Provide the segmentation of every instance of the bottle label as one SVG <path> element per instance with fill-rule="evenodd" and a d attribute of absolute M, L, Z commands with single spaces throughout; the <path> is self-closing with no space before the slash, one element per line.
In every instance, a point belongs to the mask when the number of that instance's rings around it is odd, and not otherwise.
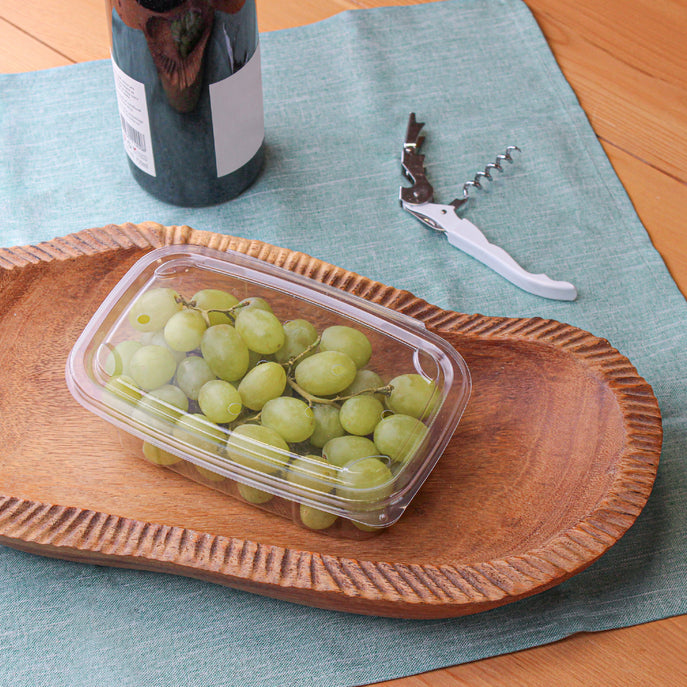
<path fill-rule="evenodd" d="M 217 176 L 221 177 L 238 169 L 252 159 L 259 149 L 264 139 L 264 122 L 260 59 L 260 49 L 258 45 L 253 55 L 245 65 L 235 73 L 221 81 L 211 84 L 209 88 L 217 171 Z"/>
<path fill-rule="evenodd" d="M 121 70 L 112 58 L 116 93 L 122 129 L 125 150 L 132 162 L 142 170 L 152 176 L 156 176 L 149 119 L 144 84 L 131 78 Z"/>

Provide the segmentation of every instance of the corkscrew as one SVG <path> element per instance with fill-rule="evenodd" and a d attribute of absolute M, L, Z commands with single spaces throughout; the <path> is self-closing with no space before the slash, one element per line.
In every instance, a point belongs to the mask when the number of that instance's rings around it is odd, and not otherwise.
<path fill-rule="evenodd" d="M 482 189 L 484 180 L 493 181 L 493 171 L 503 172 L 503 162 L 513 163 L 512 153 L 521 150 L 516 146 L 508 146 L 504 154 L 499 155 L 471 180 L 464 183 L 462 189 L 463 197 L 445 205 L 433 203 L 433 189 L 425 174 L 424 157 L 419 151 L 424 140 L 420 133 L 424 124 L 416 121 L 415 114 L 410 113 L 402 155 L 403 174 L 414 183 L 411 187 L 402 186 L 400 190 L 400 204 L 404 209 L 429 228 L 445 233 L 449 243 L 486 265 L 515 285 L 530 293 L 547 298 L 573 301 L 577 296 L 576 288 L 569 282 L 553 280 L 543 273 L 535 274 L 526 271 L 503 249 L 489 242 L 484 233 L 468 220 L 458 216 L 457 211 L 467 202 L 470 188 Z"/>
<path fill-rule="evenodd" d="M 482 183 L 480 179 L 484 178 L 490 181 L 494 180 L 491 174 L 492 169 L 503 173 L 502 161 L 512 163 L 513 159 L 511 153 L 516 151 L 521 152 L 519 147 L 515 146 L 508 146 L 503 154 L 497 155 L 494 162 L 486 165 L 484 170 L 477 172 L 474 178 L 464 183 L 462 188 L 464 201 L 468 199 L 468 191 L 470 187 L 482 189 Z"/>

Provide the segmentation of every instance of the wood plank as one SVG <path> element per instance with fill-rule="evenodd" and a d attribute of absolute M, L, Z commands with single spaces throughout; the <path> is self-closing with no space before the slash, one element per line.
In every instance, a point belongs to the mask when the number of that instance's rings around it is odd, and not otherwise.
<path fill-rule="evenodd" d="M 687 241 L 685 235 L 685 208 L 687 208 L 687 184 L 684 183 L 607 142 L 602 142 L 606 153 L 626 188 L 637 213 L 648 232 L 656 249 L 660 252 L 670 272 L 683 294 L 687 294 Z"/>
<path fill-rule="evenodd" d="M 635 0 L 623 3 L 599 3 L 595 0 L 581 0 L 573 4 L 550 0 L 527 0 L 554 52 L 565 75 L 575 91 L 597 134 L 603 139 L 687 184 L 687 161 L 683 153 L 687 146 L 687 63 L 683 37 L 687 34 L 687 4 L 666 0 Z"/>
<path fill-rule="evenodd" d="M 70 59 L 3 19 L 0 19 L 0 63 L 3 73 L 17 73 L 68 65 L 74 63 Z"/>
<path fill-rule="evenodd" d="M 573 5 L 562 7 L 558 0 L 525 0 L 548 38 L 549 27 L 565 25 L 574 33 L 582 35 L 589 44 L 611 52 L 621 62 L 638 71 L 653 75 L 655 79 L 683 88 L 687 70 L 687 55 L 683 49 L 682 30 L 687 19 L 687 8 L 682 0 L 632 0 L 628 2 L 610 2 L 600 3 L 594 0 L 579 0 Z M 552 35 L 551 40 L 559 41 Z"/>
<path fill-rule="evenodd" d="M 498 684 L 513 687 L 580 687 L 615 685 L 665 687 L 687 683 L 687 654 L 684 649 L 687 630 L 687 615 L 628 628 L 597 633 L 582 633 L 554 643 L 527 650 L 400 679 L 376 683 L 377 687 L 493 687 Z"/>
<path fill-rule="evenodd" d="M 79 62 L 100 59 L 109 57 L 109 41 L 104 0 L 42 0 L 38 2 L 27 2 L 23 0 L 3 0 L 0 12 L 0 17 L 34 38 L 41 43 L 51 46 L 58 53 L 75 62 Z"/>
<path fill-rule="evenodd" d="M 263 32 L 294 27 L 319 21 L 327 18 L 342 11 L 357 8 L 357 4 L 349 0 L 300 0 L 296 2 L 284 2 L 284 0 L 259 0 L 256 4 L 258 17 L 259 30 Z"/>

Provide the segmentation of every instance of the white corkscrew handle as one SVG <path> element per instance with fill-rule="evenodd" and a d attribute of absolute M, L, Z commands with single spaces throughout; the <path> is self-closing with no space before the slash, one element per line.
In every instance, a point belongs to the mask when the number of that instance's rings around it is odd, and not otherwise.
<path fill-rule="evenodd" d="M 503 249 L 489 242 L 482 232 L 468 220 L 458 217 L 454 206 L 429 203 L 414 205 L 403 203 L 404 208 L 425 224 L 446 233 L 449 243 L 486 265 L 518 287 L 532 294 L 551 299 L 570 301 L 577 299 L 577 291 L 574 285 L 568 282 L 553 280 L 543 273 L 535 274 L 528 272 L 522 267 Z"/>

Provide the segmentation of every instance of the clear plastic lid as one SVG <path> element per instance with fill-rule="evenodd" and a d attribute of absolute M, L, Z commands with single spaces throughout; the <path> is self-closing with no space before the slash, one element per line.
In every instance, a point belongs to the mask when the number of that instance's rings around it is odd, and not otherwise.
<path fill-rule="evenodd" d="M 67 361 L 66 379 L 73 396 L 85 407 L 141 441 L 148 458 L 161 465 L 190 464 L 209 481 L 233 480 L 246 500 L 259 504 L 271 495 L 299 504 L 317 521 L 326 524 L 328 516 L 349 519 L 364 528 L 384 528 L 397 521 L 438 460 L 454 432 L 468 400 L 471 385 L 468 367 L 454 348 L 413 319 L 350 294 L 242 254 L 184 245 L 156 249 L 138 261 L 106 298 L 77 341 Z"/>

